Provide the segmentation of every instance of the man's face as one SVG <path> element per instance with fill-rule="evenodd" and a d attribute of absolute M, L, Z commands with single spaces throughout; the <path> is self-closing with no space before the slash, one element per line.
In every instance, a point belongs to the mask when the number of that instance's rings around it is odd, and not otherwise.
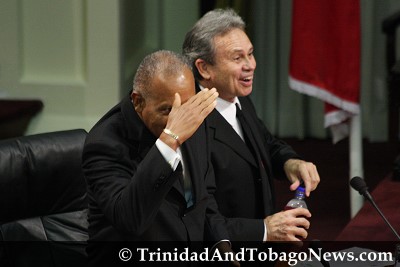
<path fill-rule="evenodd" d="M 253 53 L 253 46 L 245 32 L 239 29 L 234 29 L 224 35 L 214 38 L 215 51 L 214 65 L 207 64 L 207 68 L 209 72 L 211 86 L 217 88 L 220 97 L 228 101 L 232 101 L 235 96 L 248 96 L 252 91 L 253 80 L 256 63 Z"/>
<path fill-rule="evenodd" d="M 154 78 L 153 82 L 149 85 L 153 87 L 149 89 L 150 95 L 145 99 L 142 98 L 142 106 L 138 107 L 134 98 L 134 102 L 135 108 L 145 125 L 156 137 L 160 136 L 167 123 L 169 113 L 170 113 L 175 97 L 175 93 L 179 93 L 181 98 L 181 104 L 185 103 L 191 96 L 195 95 L 195 82 L 191 69 L 185 69 L 185 71 L 174 74 L 167 77 L 160 75 Z M 133 98 L 137 97 L 139 96 L 133 96 Z"/>

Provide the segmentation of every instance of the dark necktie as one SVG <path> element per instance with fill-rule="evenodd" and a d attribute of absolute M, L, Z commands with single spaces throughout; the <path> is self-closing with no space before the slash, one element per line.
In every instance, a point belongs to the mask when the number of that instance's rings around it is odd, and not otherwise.
<path fill-rule="evenodd" d="M 175 171 L 176 175 L 178 175 L 178 179 L 181 187 L 181 189 L 184 195 L 185 199 L 187 203 L 187 207 L 189 207 L 193 205 L 193 201 L 191 189 L 191 184 L 190 177 L 185 177 L 188 179 L 185 179 L 183 172 L 183 167 L 181 162 L 179 162 Z"/>
<path fill-rule="evenodd" d="M 183 171 L 182 164 L 180 161 L 175 170 L 175 173 L 178 177 L 179 182 L 183 193 L 184 191 L 184 182 Z"/>
<path fill-rule="evenodd" d="M 244 140 L 254 157 L 258 165 L 261 163 L 261 159 L 258 146 L 257 147 L 255 139 L 250 129 L 249 125 L 244 116 L 243 113 L 238 104 L 234 104 L 236 105 L 236 116 L 242 128 L 244 136 Z"/>

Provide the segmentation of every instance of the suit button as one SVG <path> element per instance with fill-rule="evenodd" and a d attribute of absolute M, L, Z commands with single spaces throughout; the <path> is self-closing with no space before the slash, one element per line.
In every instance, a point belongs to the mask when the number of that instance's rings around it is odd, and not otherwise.
<path fill-rule="evenodd" d="M 263 181 L 261 180 L 263 179 L 259 178 L 256 180 L 261 183 Z"/>

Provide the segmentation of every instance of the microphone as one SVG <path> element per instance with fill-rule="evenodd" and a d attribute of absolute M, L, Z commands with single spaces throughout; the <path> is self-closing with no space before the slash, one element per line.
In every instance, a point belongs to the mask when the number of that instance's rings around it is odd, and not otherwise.
<path fill-rule="evenodd" d="M 360 177 L 356 176 L 357 177 L 353 177 L 350 181 L 350 184 L 352 188 L 359 192 L 359 194 L 364 196 L 373 206 L 377 211 L 386 223 L 390 228 L 397 238 L 398 239 L 400 240 L 400 236 L 399 235 L 392 226 L 378 207 L 370 193 L 368 192 L 368 188 L 364 180 Z"/>

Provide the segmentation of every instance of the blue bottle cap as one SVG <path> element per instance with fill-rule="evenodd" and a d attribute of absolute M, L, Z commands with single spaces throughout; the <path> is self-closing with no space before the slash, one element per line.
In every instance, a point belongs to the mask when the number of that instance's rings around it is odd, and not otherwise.
<path fill-rule="evenodd" d="M 295 190 L 298 190 L 304 193 L 305 192 L 305 188 L 301 186 L 300 186 Z"/>

